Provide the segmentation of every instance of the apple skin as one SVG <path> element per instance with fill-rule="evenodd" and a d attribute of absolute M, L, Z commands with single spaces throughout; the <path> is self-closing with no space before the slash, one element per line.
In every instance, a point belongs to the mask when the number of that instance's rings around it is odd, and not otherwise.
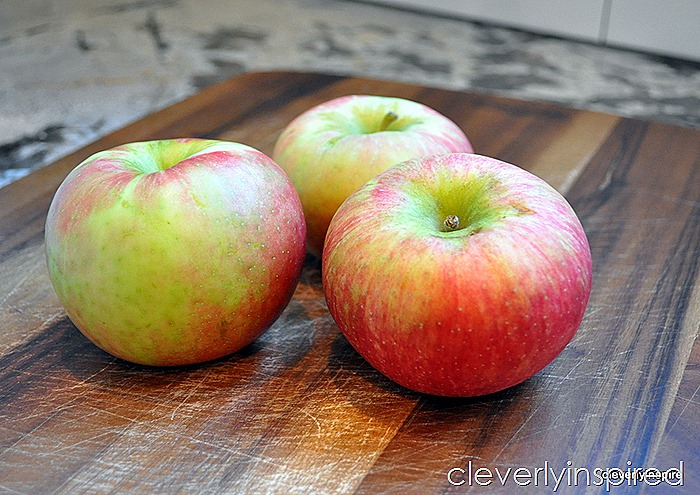
<path fill-rule="evenodd" d="M 591 254 L 585 233 L 573 209 L 557 191 L 539 178 L 514 165 L 479 155 L 457 153 L 407 161 L 377 176 L 348 198 L 331 221 L 322 258 L 322 280 L 329 311 L 350 344 L 378 371 L 408 389 L 434 395 L 460 397 L 484 395 L 511 387 L 536 374 L 561 352 L 579 328 L 590 296 L 592 275 Z M 442 225 L 449 214 L 460 218 L 460 228 L 451 231 Z"/>
<path fill-rule="evenodd" d="M 56 294 L 76 327 L 102 350 L 125 360 L 145 365 L 170 366 L 199 363 L 225 356 L 246 346 L 273 324 L 290 300 L 300 277 L 305 251 L 305 225 L 299 198 L 287 176 L 271 159 L 259 151 L 238 143 L 196 139 L 175 139 L 127 144 L 98 153 L 79 164 L 65 179 L 54 196 L 46 219 L 45 242 L 47 265 Z"/>
<path fill-rule="evenodd" d="M 472 146 L 465 134 L 454 122 L 430 107 L 414 101 L 401 98 L 370 95 L 348 95 L 331 100 L 307 110 L 289 123 L 277 139 L 272 157 L 286 172 L 299 192 L 307 224 L 307 249 L 320 257 L 328 226 L 333 215 L 344 200 L 371 178 L 399 162 L 432 154 L 459 152 L 473 152 Z"/>

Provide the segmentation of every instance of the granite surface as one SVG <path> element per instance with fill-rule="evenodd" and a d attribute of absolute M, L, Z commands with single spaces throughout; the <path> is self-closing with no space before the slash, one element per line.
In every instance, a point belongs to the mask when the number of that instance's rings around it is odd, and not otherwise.
<path fill-rule="evenodd" d="M 475 90 L 530 100 L 542 100 L 645 119 L 654 119 L 685 126 L 700 127 L 700 64 L 604 47 L 454 19 L 341 0 L 9 0 L 0 15 L 0 187 L 128 123 L 189 96 L 204 87 L 243 72 L 259 70 L 305 70 L 403 81 L 450 89 Z"/>

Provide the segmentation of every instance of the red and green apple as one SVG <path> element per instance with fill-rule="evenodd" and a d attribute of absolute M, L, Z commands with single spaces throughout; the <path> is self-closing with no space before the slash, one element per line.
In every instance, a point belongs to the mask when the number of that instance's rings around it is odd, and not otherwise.
<path fill-rule="evenodd" d="M 437 153 L 472 152 L 473 148 L 462 130 L 450 119 L 424 104 L 403 98 L 368 95 L 348 95 L 331 100 L 309 109 L 291 121 L 277 138 L 272 157 L 287 173 L 298 190 L 307 222 L 307 246 L 310 252 L 320 256 L 328 226 L 334 213 L 348 196 L 377 174 L 402 161 Z"/>
<path fill-rule="evenodd" d="M 343 203 L 330 224 L 322 257 L 322 280 L 329 311 L 350 344 L 376 369 L 394 381 L 414 391 L 443 396 L 475 396 L 496 392 L 518 384 L 540 371 L 562 351 L 579 329 L 590 294 L 592 274 L 591 255 L 585 231 L 571 206 L 552 186 L 520 167 L 484 156 L 456 153 L 406 161 L 373 178 Z"/>
<path fill-rule="evenodd" d="M 174 139 L 126 144 L 93 155 L 74 168 L 56 191 L 46 219 L 45 244 L 49 275 L 59 299 L 75 326 L 100 348 L 120 358 L 140 364 L 166 366 L 199 363 L 227 355 L 245 347 L 274 323 L 290 300 L 299 279 L 305 253 L 305 225 L 299 197 L 287 176 L 271 159 L 259 151 L 238 143 L 198 139 Z"/>

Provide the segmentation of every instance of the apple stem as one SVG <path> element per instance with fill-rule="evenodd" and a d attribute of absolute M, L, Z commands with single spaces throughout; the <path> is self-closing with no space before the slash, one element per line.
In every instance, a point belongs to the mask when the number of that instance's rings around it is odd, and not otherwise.
<path fill-rule="evenodd" d="M 385 115 L 380 125 L 379 131 L 386 131 L 389 126 L 389 125 L 395 121 L 399 118 L 398 114 L 392 111 L 388 111 Z"/>
<path fill-rule="evenodd" d="M 458 216 L 454 215 L 447 215 L 443 223 L 444 227 L 445 227 L 445 231 L 452 231 L 460 229 L 460 221 Z"/>

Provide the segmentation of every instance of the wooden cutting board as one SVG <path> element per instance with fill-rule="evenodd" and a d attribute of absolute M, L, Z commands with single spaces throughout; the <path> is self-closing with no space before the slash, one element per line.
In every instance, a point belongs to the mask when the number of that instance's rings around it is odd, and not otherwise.
<path fill-rule="evenodd" d="M 382 81 L 304 73 L 253 73 L 233 78 L 124 128 L 0 190 L 0 493 L 193 493 L 366 494 L 495 493 L 584 493 L 587 483 L 599 483 L 595 468 L 684 468 L 682 484 L 671 493 L 700 493 L 700 345 L 693 345 L 700 326 L 700 131 L 545 104 Z M 247 349 L 214 363 L 175 369 L 152 369 L 118 361 L 90 344 L 67 319 L 50 286 L 43 255 L 43 222 L 52 195 L 69 170 L 92 153 L 130 141 L 187 136 L 225 139 L 249 144 L 269 154 L 282 127 L 303 110 L 339 95 L 361 93 L 392 95 L 418 100 L 446 114 L 465 130 L 477 152 L 512 162 L 544 178 L 566 196 L 580 217 L 590 239 L 594 270 L 593 293 L 582 327 L 572 342 L 552 364 L 527 382 L 495 395 L 472 399 L 441 399 L 409 392 L 383 378 L 362 360 L 342 337 L 328 313 L 322 296 L 319 259 L 309 258 L 295 297 L 274 327 Z M 649 493 L 667 493 L 657 487 L 645 487 Z M 498 477 L 508 473 L 504 488 Z"/>

